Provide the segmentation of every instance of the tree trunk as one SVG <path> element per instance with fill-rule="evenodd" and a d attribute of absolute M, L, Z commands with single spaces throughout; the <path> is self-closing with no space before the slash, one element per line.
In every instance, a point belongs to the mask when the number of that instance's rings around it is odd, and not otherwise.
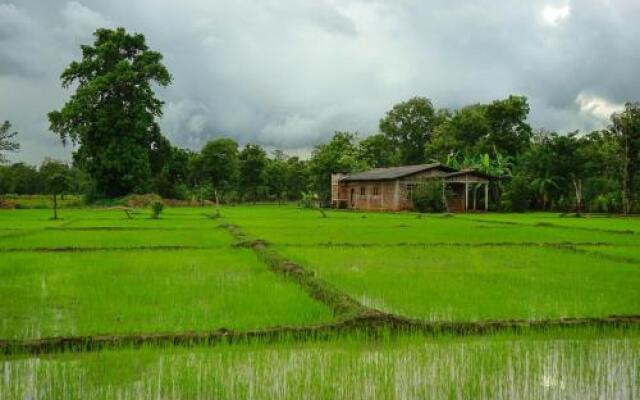
<path fill-rule="evenodd" d="M 582 180 L 574 178 L 573 180 L 573 184 L 575 189 L 576 201 L 576 213 L 579 214 L 581 213 L 583 206 L 582 184 Z"/>
<path fill-rule="evenodd" d="M 215 205 L 216 209 L 216 217 L 220 217 L 219 204 L 219 198 L 217 192 L 217 190 L 214 190 Z"/>
<path fill-rule="evenodd" d="M 446 213 L 447 212 L 448 214 L 449 210 L 449 209 L 446 197 L 446 184 L 443 178 L 442 185 L 442 199 Z"/>
<path fill-rule="evenodd" d="M 56 220 L 58 219 L 57 208 L 57 195 L 54 191 L 53 198 L 53 204 L 54 214 L 53 219 Z"/>

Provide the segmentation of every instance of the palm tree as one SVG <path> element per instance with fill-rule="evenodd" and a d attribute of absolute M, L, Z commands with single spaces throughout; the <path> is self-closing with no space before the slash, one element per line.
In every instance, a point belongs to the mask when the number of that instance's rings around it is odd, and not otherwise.
<path fill-rule="evenodd" d="M 552 194 L 552 190 L 558 188 L 558 184 L 555 182 L 554 178 L 550 177 L 547 170 L 544 175 L 534 179 L 531 184 L 534 189 L 540 196 L 542 203 L 542 209 L 546 211 L 546 206 L 550 200 Z"/>

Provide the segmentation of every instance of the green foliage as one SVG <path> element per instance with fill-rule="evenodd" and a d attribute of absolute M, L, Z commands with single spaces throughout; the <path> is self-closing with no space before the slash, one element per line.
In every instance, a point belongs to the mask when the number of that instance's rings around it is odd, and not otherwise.
<path fill-rule="evenodd" d="M 266 167 L 264 169 L 264 176 L 265 184 L 269 193 L 269 196 L 275 196 L 279 204 L 284 199 L 287 188 L 287 179 L 288 165 L 286 161 L 286 157 L 282 151 L 276 150 L 272 159 L 268 159 Z"/>
<path fill-rule="evenodd" d="M 532 136 L 532 129 L 526 120 L 530 110 L 526 97 L 520 96 L 510 95 L 507 99 L 494 101 L 486 107 L 486 116 L 489 129 L 488 134 L 481 142 L 481 151 L 488 152 L 494 149 L 498 152 L 505 155 L 514 156 L 527 149 Z"/>
<path fill-rule="evenodd" d="M 190 151 L 176 147 L 171 147 L 169 156 L 156 177 L 154 185 L 161 196 L 165 198 L 182 199 L 187 199 L 187 183 L 190 177 L 189 164 L 191 159 L 196 156 Z"/>
<path fill-rule="evenodd" d="M 216 139 L 206 143 L 202 149 L 199 156 L 193 157 L 190 167 L 193 172 L 194 178 L 194 182 L 199 185 L 209 184 L 223 196 L 237 187 L 239 175 L 238 145 L 233 139 Z"/>
<path fill-rule="evenodd" d="M 476 104 L 464 107 L 451 113 L 441 114 L 444 119 L 434 130 L 432 139 L 426 144 L 425 151 L 426 158 L 443 161 L 452 154 L 465 154 L 469 155 L 488 154 L 500 154 L 506 157 L 515 157 L 528 149 L 532 135 L 532 129 L 526 121 L 529 111 L 529 106 L 525 97 L 512 95 L 502 100 L 496 100 L 489 104 Z"/>
<path fill-rule="evenodd" d="M 152 211 L 152 219 L 159 219 L 160 216 L 163 210 L 165 205 L 162 201 L 156 201 L 151 204 Z"/>
<path fill-rule="evenodd" d="M 401 158 L 401 163 L 405 165 L 412 164 L 419 164 L 424 162 L 424 150 L 425 146 L 429 141 L 435 128 L 438 124 L 438 119 L 432 103 L 429 99 L 421 97 L 414 97 L 404 102 L 397 104 L 380 120 L 379 127 L 381 132 L 400 150 Z"/>
<path fill-rule="evenodd" d="M 45 180 L 35 167 L 34 167 L 21 162 L 10 165 L 12 166 L 4 166 L 0 165 L 0 193 L 8 193 L 21 195 L 28 194 L 41 194 L 45 192 Z"/>
<path fill-rule="evenodd" d="M 14 139 L 18 133 L 16 132 L 11 132 L 12 125 L 9 121 L 5 121 L 0 127 L 0 164 L 6 163 L 7 159 L 3 153 L 6 152 L 15 152 L 19 150 L 20 146 Z"/>
<path fill-rule="evenodd" d="M 427 182 L 417 185 L 411 196 L 411 199 L 414 210 L 421 212 L 441 213 L 447 211 L 446 198 L 447 194 L 443 184 L 441 181 L 435 181 L 433 182 Z"/>
<path fill-rule="evenodd" d="M 368 166 L 358 157 L 356 141 L 356 134 L 347 132 L 336 132 L 332 138 L 328 143 L 315 146 L 309 161 L 310 189 L 318 194 L 320 203 L 324 205 L 329 201 L 330 197 L 331 174 L 336 173 L 346 173 L 364 170 Z"/>
<path fill-rule="evenodd" d="M 204 206 L 205 201 L 213 199 L 215 193 L 213 186 L 210 184 L 200 184 L 202 185 L 197 185 L 190 191 L 191 198 L 197 200 L 200 204 L 200 206 Z"/>
<path fill-rule="evenodd" d="M 622 171 L 622 195 L 623 211 L 627 214 L 635 210 L 637 206 L 638 174 L 640 167 L 640 103 L 627 103 L 623 112 L 612 114 L 610 130 L 618 139 L 622 153 L 622 157 L 623 164 Z"/>
<path fill-rule="evenodd" d="M 358 158 L 372 168 L 379 168 L 400 165 L 401 161 L 401 155 L 399 150 L 388 137 L 383 134 L 376 134 L 371 135 L 359 142 L 357 149 Z"/>
<path fill-rule="evenodd" d="M 52 194 L 57 195 L 69 190 L 70 184 L 69 176 L 63 172 L 58 172 L 49 176 L 47 182 L 47 190 Z"/>
<path fill-rule="evenodd" d="M 301 195 L 300 201 L 299 203 L 301 208 L 312 209 L 317 207 L 317 199 L 315 195 L 311 192 L 302 192 Z"/>
<path fill-rule="evenodd" d="M 166 147 L 166 141 L 161 135 L 156 119 L 162 115 L 162 102 L 155 97 L 152 85 L 168 86 L 172 77 L 162 63 L 162 54 L 148 49 L 143 34 L 128 34 L 122 27 L 114 30 L 100 29 L 96 31 L 93 45 L 82 45 L 82 59 L 71 63 L 61 75 L 62 86 L 66 88 L 74 86 L 75 92 L 61 110 L 49 113 L 50 128 L 65 144 L 68 140 L 80 146 L 74 154 L 74 159 L 78 166 L 89 174 L 95 182 L 95 191 L 99 196 L 116 197 L 134 192 L 141 193 L 148 189 L 154 169 L 158 169 L 156 153 L 163 152 Z"/>
<path fill-rule="evenodd" d="M 261 146 L 252 144 L 247 144 L 239 154 L 239 185 L 241 192 L 249 196 L 255 204 L 259 195 L 259 190 L 264 186 L 265 180 L 265 169 L 267 165 L 267 154 Z"/>
<path fill-rule="evenodd" d="M 523 212 L 529 210 L 535 195 L 534 191 L 532 190 L 530 182 L 525 178 L 521 176 L 515 176 L 509 180 L 501 199 L 501 208 L 506 211 L 517 212 Z"/>
<path fill-rule="evenodd" d="M 286 162 L 287 166 L 286 173 L 286 192 L 289 200 L 298 200 L 304 191 L 308 190 L 310 177 L 309 176 L 309 170 L 306 161 L 301 160 L 297 157 L 289 157 Z"/>

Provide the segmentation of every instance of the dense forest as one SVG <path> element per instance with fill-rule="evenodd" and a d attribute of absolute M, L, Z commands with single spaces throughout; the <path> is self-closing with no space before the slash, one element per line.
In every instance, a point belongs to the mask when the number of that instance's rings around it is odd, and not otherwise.
<path fill-rule="evenodd" d="M 638 212 L 640 152 L 640 103 L 627 103 L 624 110 L 612 115 L 608 128 L 592 132 L 551 132 L 531 127 L 526 120 L 530 111 L 526 97 L 514 95 L 485 104 L 473 104 L 454 110 L 435 107 L 426 97 L 415 97 L 394 106 L 379 120 L 379 132 L 363 136 L 353 132 L 335 132 L 330 141 L 316 145 L 308 159 L 289 156 L 278 150 L 270 153 L 258 144 L 240 144 L 230 138 L 222 137 L 209 141 L 198 152 L 173 146 L 162 134 L 156 119 L 161 117 L 163 103 L 154 96 L 153 85 L 168 86 L 173 78 L 162 63 L 162 55 L 147 48 L 143 34 L 130 34 L 121 28 L 114 30 L 98 29 L 93 46 L 82 46 L 82 59 L 71 63 L 61 76 L 63 87 L 74 86 L 75 92 L 61 110 L 49 113 L 50 128 L 65 144 L 69 141 L 77 146 L 70 164 L 47 159 L 38 168 L 22 163 L 7 164 L 4 153 L 18 150 L 18 136 L 7 121 L 0 130 L 0 194 L 83 193 L 88 202 L 135 193 L 157 193 L 166 198 L 192 200 L 215 199 L 226 202 L 288 201 L 313 196 L 326 205 L 330 197 L 330 173 L 359 171 L 371 168 L 437 162 L 459 168 L 476 168 L 497 178 L 493 184 L 494 207 L 506 211 L 549 210 L 625 213 Z"/>

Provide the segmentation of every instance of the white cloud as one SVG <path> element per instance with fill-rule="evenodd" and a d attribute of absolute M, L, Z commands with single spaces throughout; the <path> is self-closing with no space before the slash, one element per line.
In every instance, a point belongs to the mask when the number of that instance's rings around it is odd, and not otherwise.
<path fill-rule="evenodd" d="M 585 92 L 580 92 L 575 101 L 582 113 L 592 116 L 603 121 L 608 121 L 611 115 L 624 109 L 624 104 L 615 103 L 601 97 Z"/>
<path fill-rule="evenodd" d="M 69 1 L 60 12 L 66 25 L 61 30 L 75 37 L 83 37 L 92 34 L 98 28 L 108 28 L 113 26 L 113 23 L 99 13 L 83 5 L 76 1 Z"/>
<path fill-rule="evenodd" d="M 359 131 L 363 136 L 378 131 L 378 121 L 393 104 L 413 96 L 428 96 L 436 107 L 457 107 L 518 94 L 529 96 L 531 107 L 530 121 L 535 127 L 558 131 L 601 129 L 613 105 L 638 99 L 640 80 L 630 79 L 640 67 L 640 56 L 628 50 L 640 47 L 640 0 L 532 0 L 524 2 L 509 0 L 476 0 L 469 2 L 442 0 L 262 0 L 211 0 L 155 1 L 151 7 L 148 0 L 0 0 L 0 119 L 9 119 L 20 133 L 23 150 L 16 158 L 38 163 L 46 154 L 58 158 L 69 153 L 48 130 L 47 112 L 61 107 L 71 92 L 60 87 L 60 72 L 81 55 L 79 45 L 93 42 L 91 34 L 98 27 L 124 26 L 130 32 L 143 32 L 151 49 L 161 52 L 174 80 L 170 87 L 157 90 L 158 97 L 166 102 L 160 127 L 173 144 L 198 149 L 207 140 L 228 135 L 243 144 L 249 142 L 287 150 L 306 149 L 329 138 L 334 130 Z"/>
<path fill-rule="evenodd" d="M 546 5 L 543 9 L 543 19 L 546 24 L 553 26 L 557 26 L 561 22 L 569 17 L 571 12 L 571 8 L 569 4 L 558 6 Z"/>

